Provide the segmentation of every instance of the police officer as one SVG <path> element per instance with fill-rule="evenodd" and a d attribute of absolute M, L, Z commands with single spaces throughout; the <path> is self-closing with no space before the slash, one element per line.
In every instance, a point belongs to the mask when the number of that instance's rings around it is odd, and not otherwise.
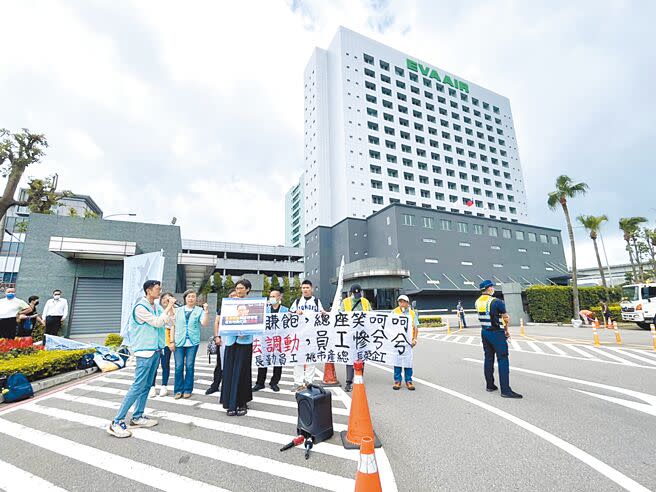
<path fill-rule="evenodd" d="M 485 357 L 484 366 L 484 373 L 486 381 L 486 390 L 490 392 L 495 391 L 499 388 L 494 384 L 494 358 L 496 353 L 501 391 L 501 396 L 505 398 L 523 398 L 520 394 L 513 392 L 509 384 L 509 364 L 507 339 L 510 335 L 508 329 L 509 317 L 506 311 L 505 304 L 499 299 L 494 298 L 494 283 L 489 280 L 484 280 L 479 286 L 482 294 L 477 300 L 475 304 L 482 330 L 481 334 Z"/>

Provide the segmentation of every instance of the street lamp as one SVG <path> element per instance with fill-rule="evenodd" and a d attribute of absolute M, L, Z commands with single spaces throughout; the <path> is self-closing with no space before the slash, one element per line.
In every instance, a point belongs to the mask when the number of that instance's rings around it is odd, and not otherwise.
<path fill-rule="evenodd" d="M 128 216 L 133 217 L 137 215 L 136 213 L 119 213 L 115 214 L 111 214 L 109 215 L 104 217 L 104 219 L 107 219 L 111 217 L 122 216 Z"/>

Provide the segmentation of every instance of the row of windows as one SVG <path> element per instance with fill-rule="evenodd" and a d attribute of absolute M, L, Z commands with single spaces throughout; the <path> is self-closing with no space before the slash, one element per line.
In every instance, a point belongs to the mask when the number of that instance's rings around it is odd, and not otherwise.
<path fill-rule="evenodd" d="M 462 233 L 468 233 L 470 229 L 470 225 L 472 225 L 472 232 L 476 235 L 483 235 L 486 227 L 487 227 L 488 235 L 492 237 L 499 237 L 499 228 L 496 226 L 486 226 L 480 224 L 471 224 L 464 222 L 456 221 L 457 230 Z M 537 234 L 533 232 L 526 232 L 519 230 L 514 230 L 514 236 L 516 240 L 525 240 L 526 238 L 531 242 L 537 242 L 538 238 L 540 242 L 546 244 L 550 242 L 555 245 L 559 244 L 559 236 L 549 236 L 546 234 Z M 416 226 L 416 215 L 405 213 L 401 215 L 403 225 L 412 226 Z M 422 224 L 424 228 L 431 229 L 435 229 L 435 218 L 424 216 L 422 218 Z M 440 229 L 446 231 L 454 230 L 453 225 L 453 221 L 449 219 L 440 219 Z M 513 235 L 513 230 L 506 228 L 501 228 L 501 237 L 508 239 L 512 239 Z"/>
<path fill-rule="evenodd" d="M 424 258 L 424 262 L 428 264 L 438 264 L 440 259 L 435 258 Z M 461 261 L 459 265 L 466 266 L 474 266 L 474 261 Z M 503 264 L 496 263 L 491 266 L 494 268 L 500 268 L 498 269 L 505 268 Z M 532 268 L 528 265 L 520 265 L 521 270 L 529 270 Z M 555 270 L 551 267 L 547 266 L 545 268 L 546 271 L 551 271 Z M 473 282 L 465 281 L 465 284 L 471 283 Z"/>
<path fill-rule="evenodd" d="M 508 207 L 505 205 L 499 205 L 489 202 L 485 205 L 481 201 L 476 201 L 477 207 L 482 208 L 492 211 L 498 210 L 500 212 L 516 215 L 517 211 L 516 207 Z M 376 205 L 384 205 L 384 200 L 383 196 L 377 195 L 372 195 L 372 203 Z M 460 201 L 457 196 L 449 195 L 449 201 L 452 205 L 456 204 Z M 441 193 L 435 193 L 435 199 L 439 201 L 445 201 L 445 196 Z M 415 193 L 414 188 L 405 187 L 406 194 L 413 196 Z M 421 190 L 421 198 L 431 198 L 427 190 Z M 401 203 L 400 199 L 393 198 L 389 198 L 389 204 Z M 430 204 L 422 203 L 421 208 L 431 209 L 434 207 Z M 412 206 L 417 206 L 416 202 L 408 200 L 404 204 Z M 469 206 L 470 199 L 462 198 L 463 205 Z M 435 210 L 446 211 L 446 207 L 436 205 Z M 451 209 L 449 211 L 456 213 L 462 213 L 459 209 Z M 464 211 L 464 215 L 473 215 L 472 211 Z M 477 216 L 484 217 L 484 213 L 477 213 Z M 490 218 L 496 219 L 496 216 L 490 214 Z M 503 216 L 500 220 L 506 220 Z"/>
<path fill-rule="evenodd" d="M 490 104 L 484 101 L 480 101 L 472 96 L 471 101 L 474 106 L 482 105 L 484 110 L 490 110 Z M 391 68 L 389 63 L 379 59 L 379 65 L 382 70 L 389 72 L 391 72 Z M 374 57 L 363 52 L 363 58 L 366 63 L 374 67 Z M 394 71 L 397 76 L 403 77 L 405 74 L 405 69 L 395 66 Z M 433 82 L 430 78 L 422 77 L 423 84 L 427 87 L 432 87 Z M 418 74 L 408 71 L 409 77 L 413 82 L 418 82 L 419 78 Z M 445 86 L 436 81 L 435 86 L 440 92 L 444 92 Z M 375 73 L 372 69 L 365 68 L 365 74 L 370 76 L 375 77 Z M 391 84 L 391 78 L 381 73 L 381 80 Z M 462 101 L 468 101 L 470 97 L 466 94 L 461 92 L 460 97 Z M 500 109 L 496 106 L 492 106 L 492 111 L 496 114 L 500 114 Z M 457 96 L 457 91 L 449 88 L 449 94 L 453 96 Z M 397 85 L 401 81 L 397 80 Z"/>

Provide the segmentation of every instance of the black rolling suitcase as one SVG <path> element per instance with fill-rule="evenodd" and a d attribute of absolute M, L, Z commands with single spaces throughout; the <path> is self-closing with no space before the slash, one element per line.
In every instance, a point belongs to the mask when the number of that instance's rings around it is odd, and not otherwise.
<path fill-rule="evenodd" d="M 333 436 L 332 397 L 330 392 L 321 387 L 310 384 L 307 388 L 296 394 L 298 409 L 297 433 L 313 439 L 314 443 L 318 443 L 326 440 Z"/>

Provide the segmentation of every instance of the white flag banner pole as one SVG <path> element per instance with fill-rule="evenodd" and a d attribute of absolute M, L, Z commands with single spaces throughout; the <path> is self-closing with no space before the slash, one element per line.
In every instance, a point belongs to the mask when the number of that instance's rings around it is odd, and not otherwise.
<path fill-rule="evenodd" d="M 146 280 L 157 280 L 161 282 L 163 277 L 164 260 L 163 251 L 158 251 L 129 257 L 124 259 L 124 268 L 122 302 L 121 325 L 120 333 L 124 340 L 124 345 L 130 346 L 130 342 L 129 323 L 133 308 L 135 304 L 140 298 L 144 296 L 143 285 Z"/>
<path fill-rule="evenodd" d="M 344 256 L 342 256 L 338 276 L 338 281 L 336 290 L 335 294 L 331 308 L 331 312 L 336 312 L 339 310 L 341 303 L 341 296 L 343 285 L 344 263 Z"/>

